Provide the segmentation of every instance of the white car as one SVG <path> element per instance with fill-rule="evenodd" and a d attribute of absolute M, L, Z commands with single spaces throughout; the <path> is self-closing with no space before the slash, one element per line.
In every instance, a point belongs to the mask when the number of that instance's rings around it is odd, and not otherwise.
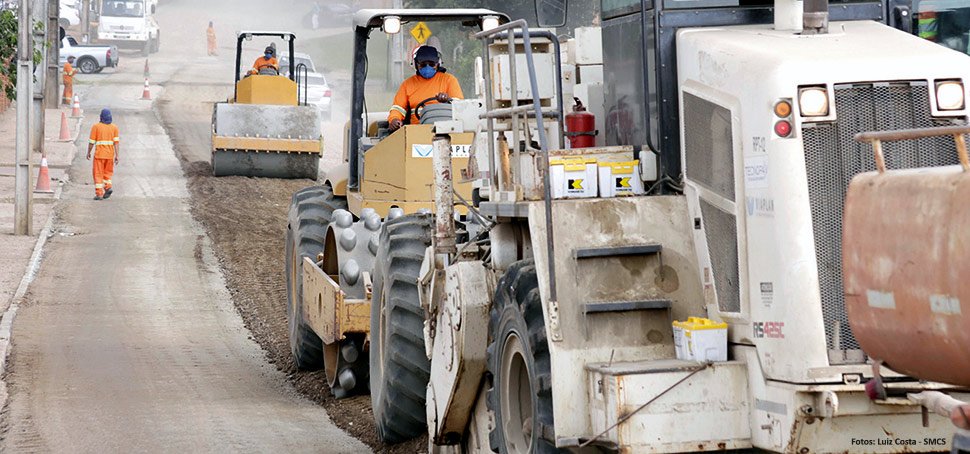
<path fill-rule="evenodd" d="M 330 121 L 332 117 L 331 101 L 332 95 L 332 91 L 326 80 L 325 75 L 315 72 L 311 72 L 307 74 L 306 89 L 306 100 L 308 104 L 317 107 L 321 117 L 325 121 Z M 303 84 L 301 80 L 300 85 L 300 90 L 303 91 Z"/>
<path fill-rule="evenodd" d="M 81 18 L 80 10 L 77 4 L 74 0 L 61 0 L 59 11 L 59 23 L 62 27 L 75 26 L 80 24 Z"/>
<path fill-rule="evenodd" d="M 294 67 L 297 68 L 301 64 L 305 65 L 308 73 L 315 73 L 316 69 L 311 57 L 307 54 L 304 53 L 294 52 Z M 279 61 L 281 75 L 288 76 L 290 68 L 289 65 L 289 59 L 288 55 L 281 55 Z M 282 52 L 278 51 L 278 54 L 285 54 L 285 51 Z"/>

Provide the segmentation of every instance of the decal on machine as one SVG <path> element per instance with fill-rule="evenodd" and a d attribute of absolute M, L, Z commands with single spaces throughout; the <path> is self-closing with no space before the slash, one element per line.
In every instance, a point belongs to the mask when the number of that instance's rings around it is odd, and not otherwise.
<path fill-rule="evenodd" d="M 766 141 L 767 143 L 766 137 L 753 137 L 752 144 L 753 151 L 760 153 L 766 153 Z"/>
<path fill-rule="evenodd" d="M 412 152 L 411 156 L 415 158 L 431 158 L 433 146 L 429 144 L 412 144 Z M 468 158 L 470 154 L 471 145 L 451 145 L 453 158 Z"/>
<path fill-rule="evenodd" d="M 749 217 L 757 217 L 774 218 L 774 203 L 773 199 L 765 197 L 749 196 L 746 199 L 747 213 Z"/>
<path fill-rule="evenodd" d="M 771 307 L 773 303 L 773 282 L 761 282 L 760 285 L 761 300 L 763 305 L 766 307 Z"/>
<path fill-rule="evenodd" d="M 754 322 L 752 325 L 754 338 L 784 339 L 785 338 L 783 330 L 784 326 L 784 322 Z"/>
<path fill-rule="evenodd" d="M 751 189 L 764 189 L 768 187 L 768 177 L 769 173 L 768 162 L 768 157 L 765 155 L 761 156 L 749 156 L 744 158 L 744 175 L 746 188 Z"/>

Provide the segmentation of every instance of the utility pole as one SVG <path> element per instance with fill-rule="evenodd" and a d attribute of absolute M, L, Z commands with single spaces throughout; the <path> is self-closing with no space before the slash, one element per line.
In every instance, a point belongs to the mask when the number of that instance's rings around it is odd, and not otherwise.
<path fill-rule="evenodd" d="M 45 103 L 45 107 L 49 109 L 57 109 L 60 105 L 59 81 L 60 77 L 59 68 L 59 26 L 58 22 L 59 14 L 59 0 L 47 0 L 46 35 L 47 76 L 44 93 Z"/>
<path fill-rule="evenodd" d="M 30 235 L 32 231 L 32 194 L 30 188 L 30 175 L 32 168 L 30 157 L 30 112 L 32 97 L 32 74 L 33 70 L 32 51 L 31 19 L 28 0 L 19 0 L 18 17 L 19 21 L 17 87 L 17 108 L 16 155 L 15 188 L 15 212 L 14 233 L 18 235 Z"/>
<path fill-rule="evenodd" d="M 47 63 L 46 52 L 42 52 L 41 61 L 33 70 L 34 82 L 31 115 L 31 151 L 44 153 L 45 123 L 45 109 L 44 105 L 45 87 L 47 79 Z M 33 0 L 30 9 L 30 27 L 32 35 L 32 44 L 46 43 L 46 24 L 48 20 L 46 9 L 47 0 Z M 35 27 L 35 24 L 41 24 L 43 27 Z M 33 45 L 30 52 L 33 52 Z"/>
<path fill-rule="evenodd" d="M 82 23 L 82 39 L 84 43 L 91 43 L 90 34 L 90 26 L 91 22 L 90 18 L 91 4 L 91 0 L 83 0 L 82 3 L 81 19 Z"/>

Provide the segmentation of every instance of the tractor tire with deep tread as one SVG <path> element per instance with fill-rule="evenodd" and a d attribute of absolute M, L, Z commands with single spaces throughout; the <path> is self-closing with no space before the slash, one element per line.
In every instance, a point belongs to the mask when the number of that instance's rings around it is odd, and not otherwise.
<path fill-rule="evenodd" d="M 371 320 L 370 369 L 371 402 L 379 436 L 386 443 L 396 443 L 408 440 L 426 433 L 426 387 L 429 380 L 430 362 L 426 356 L 423 330 L 424 316 L 418 293 L 418 277 L 426 248 L 431 244 L 433 217 L 428 214 L 412 214 L 388 221 L 381 229 L 373 276 L 373 291 Z"/>
<path fill-rule="evenodd" d="M 324 248 L 327 230 L 333 211 L 347 208 L 346 200 L 333 194 L 328 186 L 313 186 L 297 191 L 292 198 L 288 218 L 285 265 L 287 281 L 287 310 L 288 328 L 291 352 L 298 368 L 308 370 L 321 368 L 324 364 L 322 341 L 307 324 L 302 309 L 302 257 L 309 257 L 314 260 Z"/>
<path fill-rule="evenodd" d="M 524 260 L 512 264 L 498 283 L 490 313 L 489 330 L 491 342 L 487 350 L 487 363 L 493 381 L 486 398 L 488 407 L 494 414 L 496 424 L 489 437 L 491 450 L 502 454 L 523 453 L 553 453 L 560 452 L 555 445 L 554 422 L 551 382 L 551 363 L 537 274 L 533 260 Z"/>

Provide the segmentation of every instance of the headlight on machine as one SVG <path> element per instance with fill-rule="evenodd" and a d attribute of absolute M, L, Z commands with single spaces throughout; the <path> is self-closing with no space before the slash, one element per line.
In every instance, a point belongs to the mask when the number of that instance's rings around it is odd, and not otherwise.
<path fill-rule="evenodd" d="M 941 81 L 936 83 L 936 98 L 937 108 L 942 111 L 962 110 L 965 105 L 965 91 L 962 82 L 958 81 Z"/>
<path fill-rule="evenodd" d="M 820 87 L 807 87 L 799 89 L 798 103 L 799 103 L 800 114 L 805 117 L 824 117 L 829 115 L 829 102 L 826 88 Z"/>

